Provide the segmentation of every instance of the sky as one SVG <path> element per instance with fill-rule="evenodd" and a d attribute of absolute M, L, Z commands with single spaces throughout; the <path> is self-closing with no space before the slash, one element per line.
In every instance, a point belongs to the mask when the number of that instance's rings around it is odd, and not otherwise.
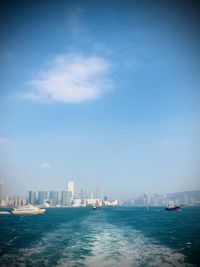
<path fill-rule="evenodd" d="M 141 0 L 91 1 L 62 1 L 13 1 L 1 1 L 0 16 L 0 135 L 0 180 L 4 181 L 6 194 L 12 196 L 28 196 L 28 190 L 66 190 L 67 180 L 74 180 L 76 193 L 82 188 L 86 193 L 95 192 L 96 185 L 100 183 L 102 194 L 112 198 L 129 199 L 141 194 L 164 193 L 200 189 L 200 144 L 199 140 L 200 132 L 200 51 L 199 47 L 200 35 L 200 9 L 198 1 L 145 1 Z"/>

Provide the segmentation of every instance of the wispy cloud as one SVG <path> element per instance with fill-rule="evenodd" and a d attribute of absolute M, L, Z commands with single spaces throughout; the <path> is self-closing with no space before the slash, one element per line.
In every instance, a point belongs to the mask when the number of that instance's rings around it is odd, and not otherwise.
<path fill-rule="evenodd" d="M 10 142 L 10 140 L 6 138 L 1 138 L 0 136 L 0 145 L 7 144 L 11 143 Z"/>
<path fill-rule="evenodd" d="M 0 52 L 0 60 L 10 60 L 14 59 L 14 55 L 10 52 L 4 51 L 5 52 Z"/>
<path fill-rule="evenodd" d="M 40 166 L 41 169 L 49 169 L 51 166 L 51 164 L 49 163 L 42 163 Z"/>
<path fill-rule="evenodd" d="M 83 7 L 79 6 L 75 6 L 69 10 L 67 14 L 67 24 L 69 32 L 75 37 L 81 38 L 80 37 L 84 34 L 89 34 L 89 30 L 88 29 L 85 25 L 83 21 L 83 15 L 85 11 Z"/>
<path fill-rule="evenodd" d="M 85 101 L 92 100 L 96 99 L 100 97 L 104 91 L 112 86 L 111 80 L 108 79 L 108 74 L 111 66 L 109 62 L 105 58 L 97 56 L 93 56 L 87 57 L 81 55 L 75 54 L 69 54 L 67 55 L 60 55 L 54 58 L 54 59 L 49 65 L 46 69 L 39 73 L 38 78 L 35 79 L 29 82 L 32 88 L 29 92 L 23 95 L 23 97 L 31 100 L 48 101 L 52 101 L 78 103 Z"/>

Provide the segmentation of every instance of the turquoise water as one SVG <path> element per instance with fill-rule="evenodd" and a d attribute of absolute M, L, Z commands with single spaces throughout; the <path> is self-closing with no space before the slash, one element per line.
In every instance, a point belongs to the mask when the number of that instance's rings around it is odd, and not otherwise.
<path fill-rule="evenodd" d="M 184 208 L 182 212 L 167 212 L 160 208 L 123 208 L 106 208 L 99 210 L 93 210 L 90 208 L 49 208 L 44 215 L 0 215 L 0 266 L 65 266 L 70 267 L 74 266 L 103 267 L 117 266 L 121 267 L 154 266 L 200 266 L 200 208 L 194 207 Z"/>

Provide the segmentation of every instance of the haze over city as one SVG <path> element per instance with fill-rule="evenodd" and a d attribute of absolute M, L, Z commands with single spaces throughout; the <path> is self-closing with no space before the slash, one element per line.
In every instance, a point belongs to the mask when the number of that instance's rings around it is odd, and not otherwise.
<path fill-rule="evenodd" d="M 115 199 L 127 199 L 143 193 L 163 193 L 200 189 L 199 174 L 199 134 L 200 83 L 199 22 L 199 10 L 195 1 L 116 1 L 1 1 L 0 46 L 0 69 L 1 73 L 0 108 L 0 178 L 4 183 L 7 194 L 27 196 L 28 190 L 65 190 L 67 180 L 72 179 L 78 186 L 77 190 L 83 188 L 89 193 L 94 191 L 99 181 L 103 194 Z"/>

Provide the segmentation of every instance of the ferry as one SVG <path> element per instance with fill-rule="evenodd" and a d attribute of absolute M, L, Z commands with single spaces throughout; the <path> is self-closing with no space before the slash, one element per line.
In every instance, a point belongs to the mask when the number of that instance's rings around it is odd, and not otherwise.
<path fill-rule="evenodd" d="M 47 209 L 42 209 L 38 207 L 34 206 L 30 204 L 26 205 L 17 207 L 19 208 L 14 208 L 12 212 L 12 214 L 21 215 L 32 214 L 30 215 L 43 214 L 46 210 Z"/>

